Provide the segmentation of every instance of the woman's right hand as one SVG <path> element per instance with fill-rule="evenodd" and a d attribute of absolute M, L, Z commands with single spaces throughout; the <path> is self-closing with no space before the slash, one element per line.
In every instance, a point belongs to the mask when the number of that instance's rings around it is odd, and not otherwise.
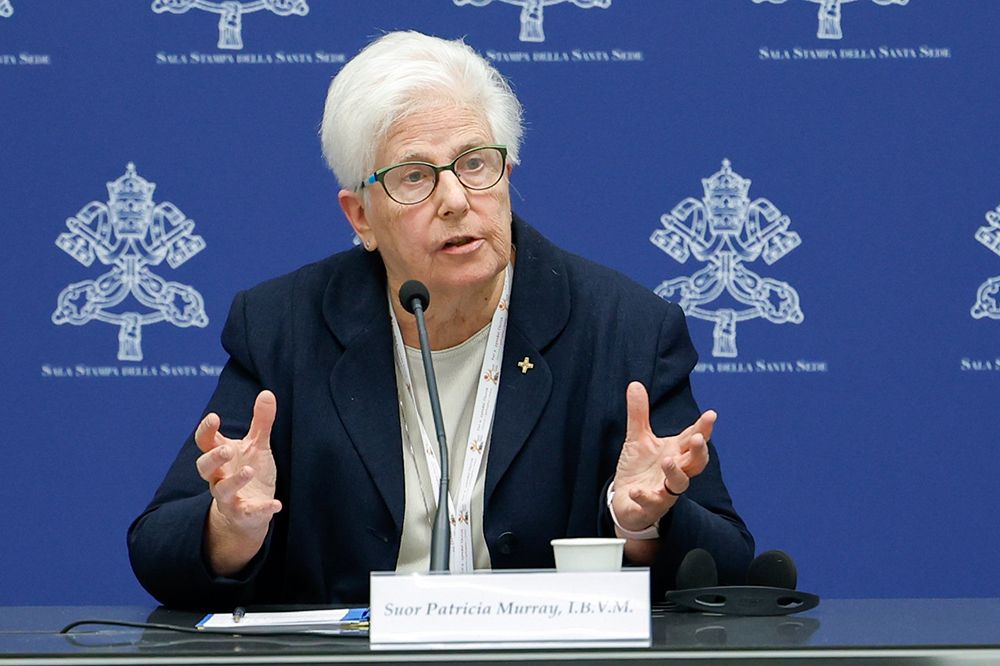
<path fill-rule="evenodd" d="M 217 414 L 209 413 L 196 428 L 195 441 L 202 453 L 196 462 L 199 475 L 208 483 L 213 499 L 206 527 L 205 542 L 209 561 L 214 573 L 219 576 L 230 576 L 241 571 L 260 549 L 266 536 L 272 516 L 281 510 L 281 502 L 275 499 L 276 469 L 270 446 L 270 436 L 276 413 L 276 398 L 272 392 L 265 390 L 258 395 L 254 404 L 252 421 L 247 435 L 241 440 L 228 439 L 219 432 L 221 421 Z"/>

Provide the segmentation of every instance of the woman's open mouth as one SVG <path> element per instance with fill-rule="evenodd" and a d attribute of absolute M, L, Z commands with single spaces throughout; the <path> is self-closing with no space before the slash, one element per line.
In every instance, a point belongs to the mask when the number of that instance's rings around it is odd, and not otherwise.
<path fill-rule="evenodd" d="M 470 236 L 457 236 L 447 240 L 442 249 L 449 254 L 462 254 L 475 251 L 484 241 L 483 239 Z"/>

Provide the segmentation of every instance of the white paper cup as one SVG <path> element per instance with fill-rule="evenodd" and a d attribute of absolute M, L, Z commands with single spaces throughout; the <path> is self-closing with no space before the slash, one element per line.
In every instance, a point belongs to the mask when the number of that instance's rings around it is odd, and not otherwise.
<path fill-rule="evenodd" d="M 551 544 L 554 550 L 556 569 L 561 572 L 580 572 L 593 571 L 612 572 L 621 570 L 624 545 L 626 540 L 622 538 L 565 538 L 551 540 Z"/>

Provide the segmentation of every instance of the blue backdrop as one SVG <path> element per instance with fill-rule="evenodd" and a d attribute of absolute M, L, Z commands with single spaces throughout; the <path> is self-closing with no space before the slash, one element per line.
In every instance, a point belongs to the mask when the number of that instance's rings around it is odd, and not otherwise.
<path fill-rule="evenodd" d="M 383 30 L 414 29 L 450 38 L 463 36 L 511 79 L 526 109 L 528 127 L 521 166 L 514 170 L 514 209 L 557 243 L 615 269 L 683 304 L 702 360 L 693 379 L 698 402 L 721 413 L 715 437 L 730 488 L 761 549 L 781 547 L 797 557 L 802 587 L 829 597 L 998 596 L 997 405 L 1000 383 L 1000 127 L 999 12 L 995 0 L 570 0 L 545 0 L 542 15 L 521 12 L 526 0 L 263 0 L 223 3 L 206 0 L 0 0 L 0 212 L 5 343 L 0 362 L 5 419 L 0 507 L 0 605 L 147 603 L 126 562 L 125 529 L 146 503 L 204 406 L 225 357 L 217 338 L 235 291 L 350 246 L 353 238 L 336 202 L 337 185 L 322 161 L 317 134 L 327 84 L 345 60 Z"/>

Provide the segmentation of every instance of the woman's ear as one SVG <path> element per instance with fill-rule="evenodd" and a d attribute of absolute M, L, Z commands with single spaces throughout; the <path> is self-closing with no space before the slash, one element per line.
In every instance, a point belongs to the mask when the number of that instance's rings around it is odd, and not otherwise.
<path fill-rule="evenodd" d="M 341 189 L 338 195 L 338 201 L 344 213 L 355 232 L 367 249 L 372 249 L 375 242 L 367 217 L 364 199 L 360 193 L 351 190 Z"/>

